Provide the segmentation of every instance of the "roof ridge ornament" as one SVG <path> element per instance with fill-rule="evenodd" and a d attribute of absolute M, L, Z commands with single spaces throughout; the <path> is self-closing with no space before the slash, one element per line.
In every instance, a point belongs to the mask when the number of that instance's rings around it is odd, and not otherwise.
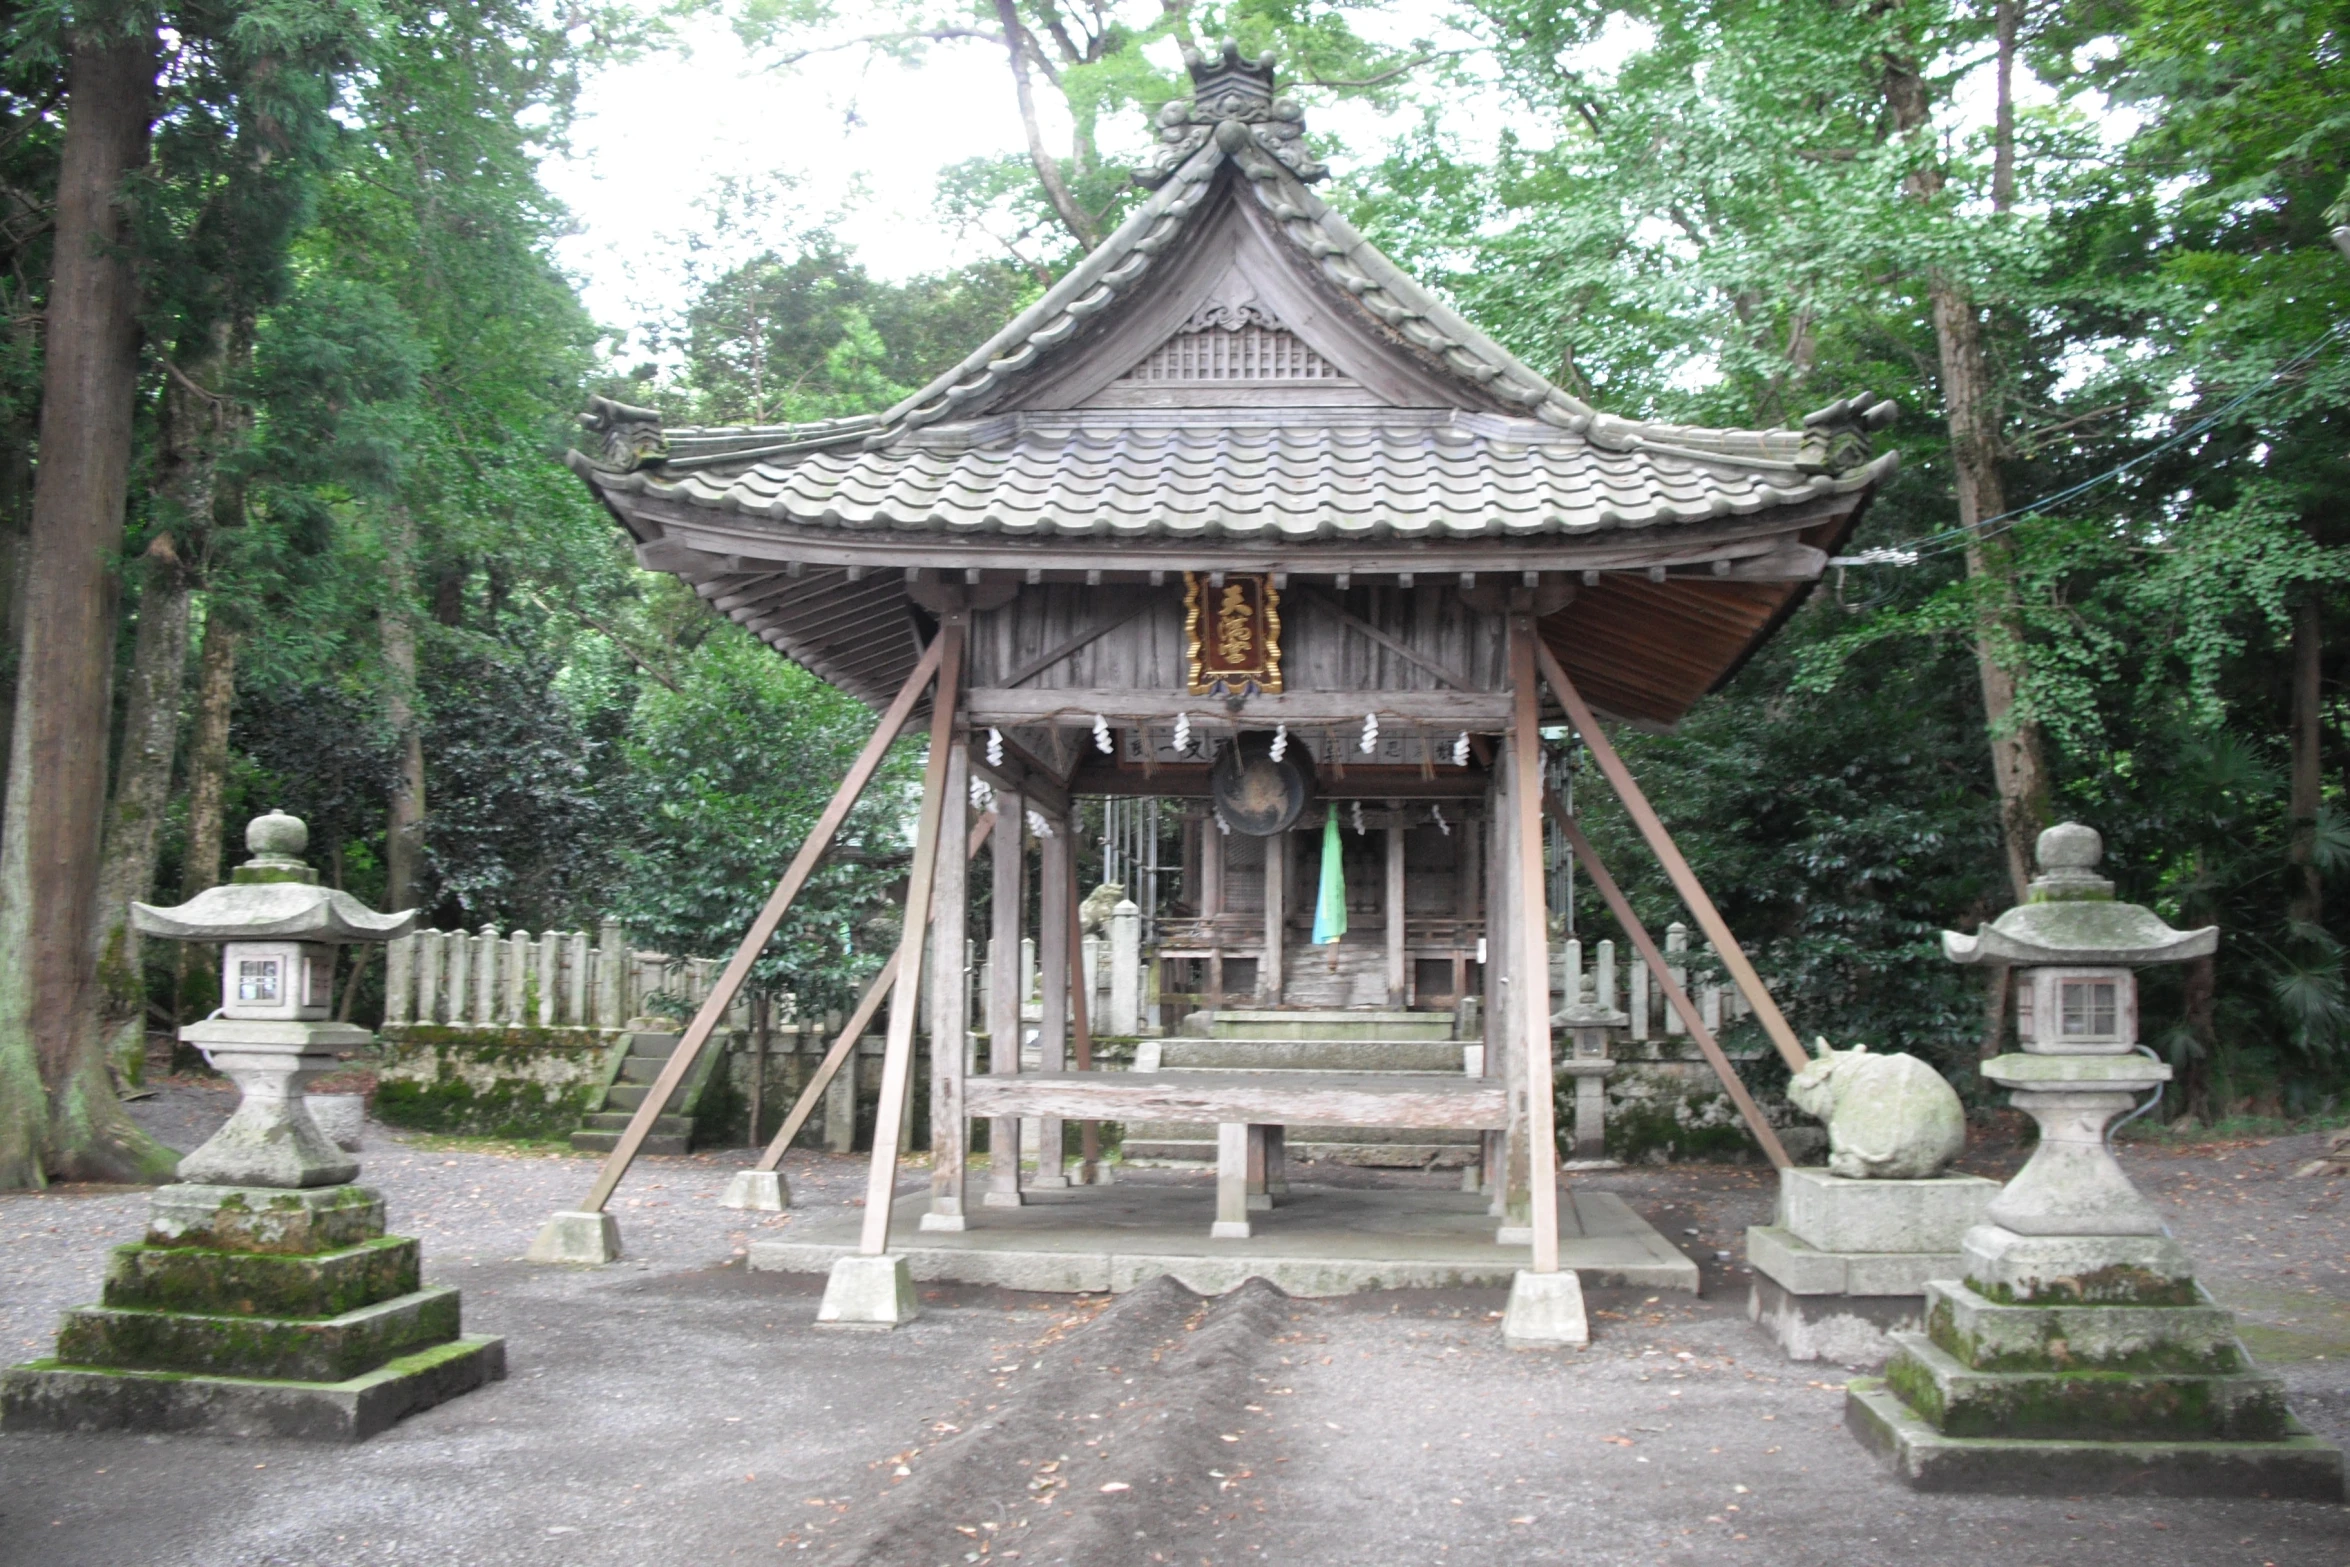
<path fill-rule="evenodd" d="M 1137 183 L 1154 188 L 1164 184 L 1213 138 L 1229 154 L 1252 142 L 1305 184 L 1327 178 L 1329 167 L 1312 156 L 1303 141 L 1303 110 L 1294 100 L 1275 96 L 1275 54 L 1266 51 L 1251 62 L 1243 57 L 1235 40 L 1226 38 L 1217 55 L 1206 55 L 1186 44 L 1183 53 L 1194 85 L 1192 98 L 1168 102 L 1156 116 L 1161 145 L 1134 177 Z"/>
<path fill-rule="evenodd" d="M 661 461 L 669 454 L 659 411 L 625 404 L 596 394 L 578 420 L 583 429 L 600 439 L 595 465 L 608 471 L 629 472 Z"/>

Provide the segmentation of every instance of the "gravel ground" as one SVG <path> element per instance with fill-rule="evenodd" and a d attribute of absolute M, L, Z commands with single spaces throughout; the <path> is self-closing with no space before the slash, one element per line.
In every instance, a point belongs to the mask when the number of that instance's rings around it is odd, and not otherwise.
<path fill-rule="evenodd" d="M 1208 1302 L 1167 1282 L 1115 1300 L 927 1289 L 922 1321 L 893 1335 L 818 1333 L 811 1324 L 821 1279 L 745 1273 L 739 1256 L 756 1226 L 782 1228 L 862 1194 L 863 1161 L 795 1153 L 786 1163 L 799 1209 L 756 1219 L 714 1205 L 739 1152 L 644 1161 L 616 1200 L 629 1258 L 607 1270 L 532 1269 L 516 1260 L 547 1213 L 584 1193 L 592 1160 L 404 1137 L 370 1126 L 363 1179 L 386 1190 L 395 1230 L 423 1238 L 428 1280 L 464 1287 L 467 1329 L 507 1335 L 511 1377 L 353 1449 L 186 1438 L 23 1435 L 0 1439 L 0 1561 L 32 1567 L 696 1563 L 739 1560 L 929 1567 L 1002 1559 L 1038 1563 L 1738 1563 L 2350 1567 L 2350 1510 L 2296 1503 L 1916 1496 L 1883 1478 L 1841 1427 L 1842 1368 L 1789 1364 L 1744 1318 L 1740 1236 L 1770 1208 L 1767 1172 L 1720 1166 L 1595 1175 L 1706 1266 L 1703 1298 L 1593 1290 L 1595 1344 L 1583 1353 L 1511 1353 L 1498 1344 L 1499 1292 L 1395 1292 L 1308 1303 L 1257 1286 Z M 2320 1433 L 2350 1439 L 2350 1182 L 2284 1180 L 2315 1138 L 2184 1148 L 2131 1147 L 2128 1163 Z M 95 1297 L 108 1246 L 137 1236 L 143 1192 L 79 1189 L 0 1197 L 0 1343 L 24 1357 L 46 1352 L 60 1309 Z M 181 1081 L 135 1111 L 166 1140 L 188 1147 L 226 1112 L 225 1091 Z M 1969 1159 L 1982 1174 L 2005 1174 L 2015 1155 L 1996 1147 Z M 1311 1179 L 1413 1180 L 1317 1170 Z"/>

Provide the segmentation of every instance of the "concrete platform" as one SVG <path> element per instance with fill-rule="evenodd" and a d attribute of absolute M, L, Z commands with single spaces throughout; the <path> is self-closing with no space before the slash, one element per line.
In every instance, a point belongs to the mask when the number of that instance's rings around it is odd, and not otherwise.
<path fill-rule="evenodd" d="M 1330 1296 L 1385 1288 L 1507 1287 L 1528 1264 L 1529 1247 L 1498 1245 L 1485 1198 L 1457 1192 L 1319 1186 L 1296 1182 L 1271 1211 L 1252 1215 L 1252 1238 L 1217 1241 L 1207 1235 L 1215 1207 L 1214 1186 L 1131 1183 L 1030 1193 L 1020 1209 L 971 1208 L 969 1230 L 925 1233 L 918 1226 L 929 1199 L 919 1193 L 900 1198 L 893 1217 L 891 1253 L 904 1255 L 914 1281 L 973 1283 L 1047 1292 L 1122 1292 L 1164 1274 L 1201 1293 L 1222 1294 L 1252 1277 L 1266 1279 L 1294 1296 Z M 1562 1192 L 1560 1263 L 1592 1286 L 1620 1285 L 1697 1293 L 1699 1268 L 1611 1192 Z M 849 1214 L 817 1221 L 786 1239 L 754 1242 L 747 1263 L 753 1271 L 824 1273 L 857 1248 L 859 1218 Z"/>

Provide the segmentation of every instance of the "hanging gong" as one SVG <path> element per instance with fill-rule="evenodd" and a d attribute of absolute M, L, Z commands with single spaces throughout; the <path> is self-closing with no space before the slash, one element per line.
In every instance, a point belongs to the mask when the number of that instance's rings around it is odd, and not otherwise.
<path fill-rule="evenodd" d="M 1211 771 L 1211 793 L 1216 808 L 1234 832 L 1263 838 L 1290 829 L 1316 792 L 1315 770 L 1310 751 L 1297 737 L 1291 737 L 1280 761 L 1271 756 L 1273 735 L 1261 731 L 1239 734 L 1219 755 Z"/>

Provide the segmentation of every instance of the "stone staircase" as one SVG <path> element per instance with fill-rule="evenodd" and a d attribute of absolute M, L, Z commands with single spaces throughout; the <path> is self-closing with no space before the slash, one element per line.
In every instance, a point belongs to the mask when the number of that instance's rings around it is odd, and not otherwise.
<path fill-rule="evenodd" d="M 1177 1035 L 1141 1042 L 1134 1070 L 1141 1072 L 1359 1072 L 1458 1077 L 1464 1072 L 1464 1048 L 1453 1013 L 1397 1010 L 1223 1010 L 1186 1016 Z M 1286 1134 L 1290 1159 L 1385 1167 L 1454 1168 L 1477 1161 L 1481 1140 L 1475 1132 L 1442 1129 L 1290 1126 Z M 1124 1153 L 1128 1161 L 1213 1164 L 1217 1155 L 1214 1126 L 1167 1122 L 1134 1122 L 1125 1127 Z"/>
<path fill-rule="evenodd" d="M 604 1153 L 612 1150 L 669 1060 L 682 1035 L 665 1032 L 633 1032 L 625 1036 L 626 1047 L 606 1085 L 598 1108 L 588 1114 L 569 1140 L 576 1151 Z M 708 1048 L 656 1121 L 640 1150 L 641 1154 L 681 1155 L 690 1151 L 694 1134 L 694 1108 L 714 1064 L 723 1056 L 723 1050 Z"/>

